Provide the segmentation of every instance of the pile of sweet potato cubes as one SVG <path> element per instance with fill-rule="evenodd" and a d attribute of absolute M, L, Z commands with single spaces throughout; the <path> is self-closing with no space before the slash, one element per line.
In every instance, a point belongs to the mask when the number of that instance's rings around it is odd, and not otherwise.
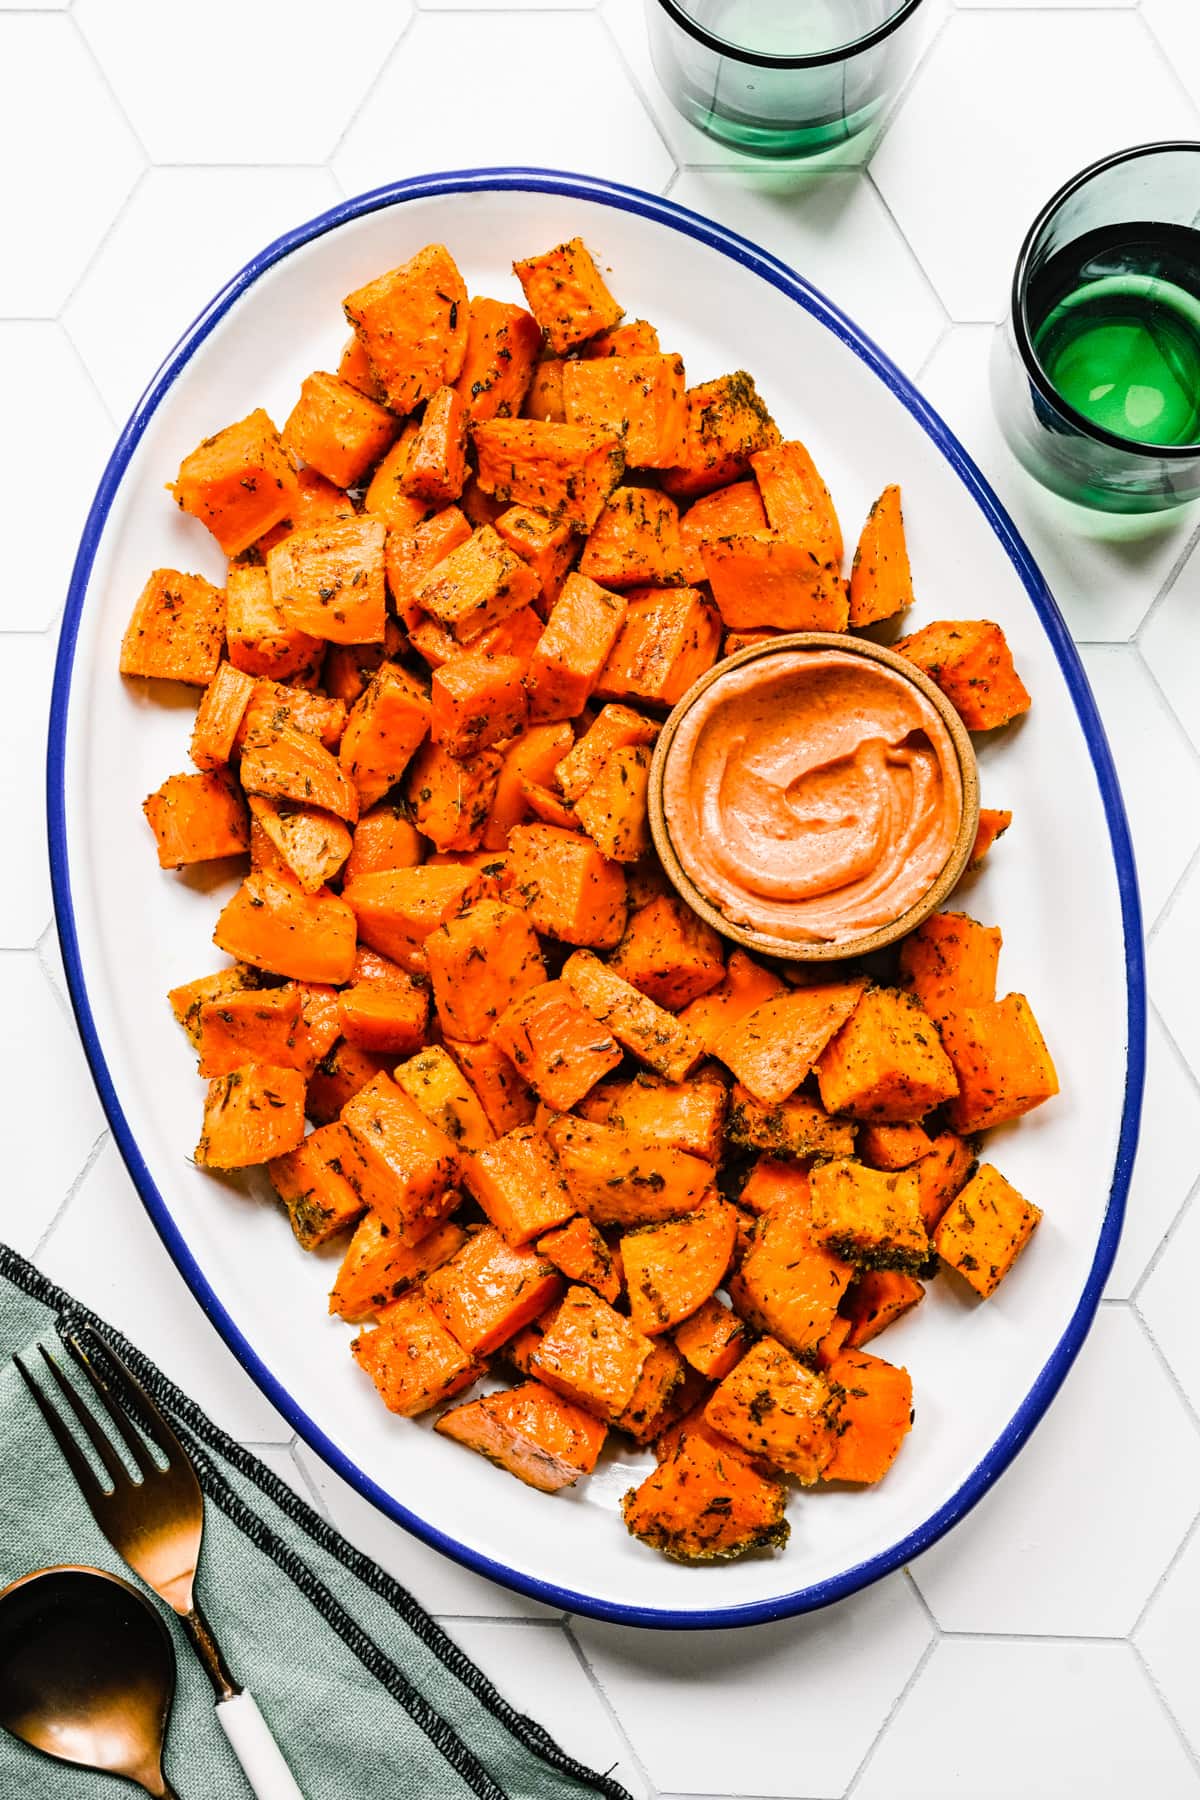
<path fill-rule="evenodd" d="M 976 1136 L 1055 1093 L 1054 1068 L 1024 997 L 995 997 L 1000 933 L 956 913 L 934 915 L 886 966 L 772 967 L 728 946 L 672 892 L 652 852 L 645 818 L 650 751 L 666 712 L 721 655 L 783 629 L 849 630 L 897 614 L 913 598 L 897 488 L 887 488 L 867 519 L 849 580 L 835 507 L 804 445 L 784 441 L 745 372 L 693 385 L 646 322 L 626 323 L 581 240 L 514 265 L 528 306 L 469 296 L 449 251 L 433 244 L 345 299 L 353 334 L 336 373 L 311 373 L 281 433 L 261 409 L 216 433 L 183 461 L 173 492 L 229 558 L 225 588 L 177 570 L 156 570 L 138 601 L 121 650 L 122 673 L 201 687 L 188 773 L 171 776 L 145 804 L 164 868 L 248 853 L 249 867 L 213 932 L 232 963 L 171 993 L 209 1086 L 196 1162 L 218 1171 L 263 1164 L 305 1250 L 350 1233 L 330 1309 L 364 1328 L 352 1351 L 391 1411 L 409 1418 L 443 1406 L 489 1371 L 509 1383 L 442 1410 L 436 1428 L 549 1493 L 592 1471 L 609 1431 L 655 1449 L 658 1465 L 623 1502 L 629 1531 L 669 1555 L 696 1561 L 784 1543 L 788 1481 L 877 1483 L 896 1457 L 913 1416 L 910 1376 L 864 1347 L 921 1298 L 942 1263 L 986 1298 L 1007 1272 L 1041 1215 L 990 1166 L 976 1167 Z M 959 621 L 930 624 L 897 646 L 936 680 L 973 730 L 1001 726 L 1030 703 L 995 624 Z M 984 814 L 979 857 L 1008 817 Z"/>

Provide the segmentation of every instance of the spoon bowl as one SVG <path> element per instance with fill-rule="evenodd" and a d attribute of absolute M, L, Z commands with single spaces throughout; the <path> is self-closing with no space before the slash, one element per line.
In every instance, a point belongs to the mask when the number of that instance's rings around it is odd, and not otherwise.
<path fill-rule="evenodd" d="M 161 1770 L 163 1739 L 175 1688 L 175 1655 L 167 1629 L 150 1603 L 129 1583 L 102 1570 L 72 1565 L 34 1571 L 0 1591 L 0 1727 L 36 1749 L 60 1761 L 123 1776 L 160 1800 L 175 1800 Z"/>

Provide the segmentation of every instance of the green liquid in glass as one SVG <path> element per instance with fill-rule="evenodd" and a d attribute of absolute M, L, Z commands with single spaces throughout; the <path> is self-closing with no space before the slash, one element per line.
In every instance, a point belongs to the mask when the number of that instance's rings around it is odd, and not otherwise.
<path fill-rule="evenodd" d="M 1145 445 L 1180 446 L 1200 442 L 1200 233 L 1173 227 L 1162 238 L 1130 240 L 1126 226 L 1115 243 L 1111 231 L 1100 244 L 1096 234 L 1056 254 L 1030 287 L 1029 306 L 1034 349 L 1057 394 L 1089 422 L 1115 435 Z"/>

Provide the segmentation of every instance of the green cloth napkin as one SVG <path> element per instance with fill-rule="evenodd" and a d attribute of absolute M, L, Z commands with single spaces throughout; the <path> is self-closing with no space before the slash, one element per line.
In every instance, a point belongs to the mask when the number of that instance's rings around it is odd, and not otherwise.
<path fill-rule="evenodd" d="M 142 1354 L 44 1278 L 16 1253 L 0 1244 L 0 1586 L 39 1566 L 75 1561 L 131 1576 L 97 1527 L 12 1362 L 13 1355 L 87 1321 L 100 1329 L 146 1385 L 191 1455 L 207 1500 L 200 1586 L 202 1603 L 233 1666 L 251 1688 L 307 1800 L 562 1800 L 590 1794 L 630 1800 L 620 1783 L 576 1764 L 534 1721 L 514 1711 L 403 1588 L 348 1544 L 267 1468 L 228 1438 Z M 183 1800 L 246 1800 L 251 1793 L 215 1719 L 210 1686 L 174 1615 L 160 1606 L 175 1641 L 179 1680 L 166 1740 L 165 1771 Z M 0 1794 L 12 1800 L 117 1800 L 136 1791 L 123 1781 L 57 1764 L 0 1733 Z"/>

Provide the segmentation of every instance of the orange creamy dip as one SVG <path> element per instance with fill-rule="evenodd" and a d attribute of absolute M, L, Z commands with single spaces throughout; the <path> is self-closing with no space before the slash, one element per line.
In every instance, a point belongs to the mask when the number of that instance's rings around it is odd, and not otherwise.
<path fill-rule="evenodd" d="M 922 898 L 940 874 L 955 844 L 964 808 L 961 775 L 953 740 L 937 709 L 917 687 L 884 664 L 846 652 L 793 650 L 757 657 L 713 681 L 684 715 L 666 757 L 663 791 L 665 823 L 681 866 L 703 894 L 733 924 L 789 941 L 846 942 L 894 921 Z"/>

